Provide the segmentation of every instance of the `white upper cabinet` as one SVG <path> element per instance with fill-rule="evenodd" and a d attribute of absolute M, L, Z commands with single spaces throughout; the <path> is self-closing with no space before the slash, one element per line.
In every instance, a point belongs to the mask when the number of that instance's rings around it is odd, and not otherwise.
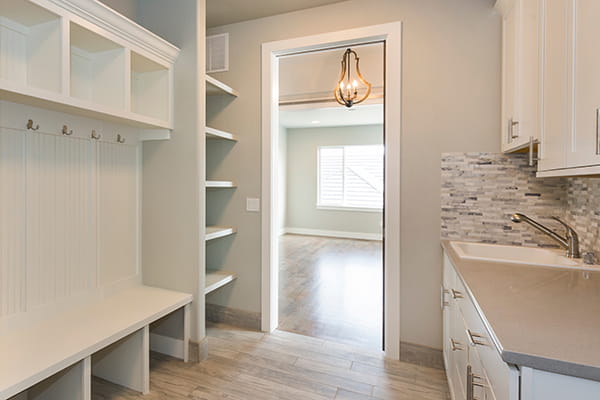
<path fill-rule="evenodd" d="M 598 38 L 600 34 L 600 2 L 596 0 L 542 0 L 543 20 L 543 78 L 542 139 L 538 176 L 561 176 L 595 174 L 600 173 L 600 152 L 598 138 L 598 110 L 600 106 L 600 54 L 598 50 Z"/>
<path fill-rule="evenodd" d="M 172 129 L 173 68 L 179 49 L 97 1 L 88 0 L 0 0 L 0 99 L 91 117 L 111 120 L 133 126 L 164 130 Z"/>
<path fill-rule="evenodd" d="M 501 134 L 502 152 L 508 152 L 518 150 L 528 146 L 531 140 L 538 141 L 540 136 L 540 61 L 540 47 L 539 0 L 497 0 L 496 7 L 502 14 L 503 37 L 502 50 L 503 57 L 502 74 L 502 115 Z"/>

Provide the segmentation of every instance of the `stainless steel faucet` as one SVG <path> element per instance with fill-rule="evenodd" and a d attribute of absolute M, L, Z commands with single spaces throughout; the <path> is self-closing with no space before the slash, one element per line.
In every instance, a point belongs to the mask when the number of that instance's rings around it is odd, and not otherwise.
<path fill-rule="evenodd" d="M 545 226 L 521 213 L 516 213 L 511 216 L 511 221 L 518 223 L 525 222 L 554 239 L 566 249 L 566 256 L 570 258 L 580 258 L 579 241 L 576 231 L 570 226 L 559 218 L 554 216 L 552 218 L 557 221 L 565 227 L 566 231 L 565 238 Z"/>

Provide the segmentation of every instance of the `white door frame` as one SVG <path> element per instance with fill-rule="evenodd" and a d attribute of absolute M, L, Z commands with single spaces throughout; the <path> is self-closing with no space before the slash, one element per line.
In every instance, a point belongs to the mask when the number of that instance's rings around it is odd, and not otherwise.
<path fill-rule="evenodd" d="M 401 113 L 401 22 L 390 23 L 266 43 L 262 44 L 262 175 L 261 256 L 262 262 L 261 293 L 262 331 L 271 332 L 278 327 L 278 242 L 279 228 L 277 224 L 278 181 L 276 172 L 278 167 L 278 146 L 279 124 L 278 118 L 279 98 L 279 65 L 277 57 L 302 51 L 313 51 L 339 46 L 351 46 L 372 41 L 384 41 L 385 60 L 384 135 L 386 153 L 385 166 L 384 249 L 384 336 L 386 357 L 399 360 L 400 354 L 400 198 Z"/>

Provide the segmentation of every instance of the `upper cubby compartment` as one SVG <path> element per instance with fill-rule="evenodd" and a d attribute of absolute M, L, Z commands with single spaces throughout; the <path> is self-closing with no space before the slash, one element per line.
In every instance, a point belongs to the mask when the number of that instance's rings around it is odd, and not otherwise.
<path fill-rule="evenodd" d="M 0 79 L 7 82 L 16 87 L 26 87 L 60 93 L 62 88 L 62 46 L 61 17 L 27 0 L 0 0 Z"/>
<path fill-rule="evenodd" d="M 110 107 L 119 110 L 125 110 L 126 88 L 126 52 L 125 48 L 77 24 L 70 22 L 70 45 L 71 59 L 70 80 L 71 96 L 85 101 Z"/>
<path fill-rule="evenodd" d="M 92 0 L 0 0 L 0 100 L 46 108 L 92 118 L 103 119 L 145 129 L 144 136 L 155 140 L 169 137 L 169 130 L 173 128 L 172 114 L 173 68 L 179 52 L 178 48 L 98 1 Z"/>
<path fill-rule="evenodd" d="M 169 120 L 170 108 L 170 89 L 171 81 L 169 68 L 155 62 L 137 53 L 132 52 L 131 57 L 131 109 L 134 113 L 162 120 Z"/>

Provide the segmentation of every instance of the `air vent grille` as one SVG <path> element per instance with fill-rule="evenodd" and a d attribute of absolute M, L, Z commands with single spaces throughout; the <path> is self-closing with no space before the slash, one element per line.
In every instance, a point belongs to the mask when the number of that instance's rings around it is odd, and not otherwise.
<path fill-rule="evenodd" d="M 228 71 L 229 67 L 229 36 L 228 32 L 223 34 L 213 35 L 206 37 L 206 67 L 207 73 L 221 72 Z"/>

